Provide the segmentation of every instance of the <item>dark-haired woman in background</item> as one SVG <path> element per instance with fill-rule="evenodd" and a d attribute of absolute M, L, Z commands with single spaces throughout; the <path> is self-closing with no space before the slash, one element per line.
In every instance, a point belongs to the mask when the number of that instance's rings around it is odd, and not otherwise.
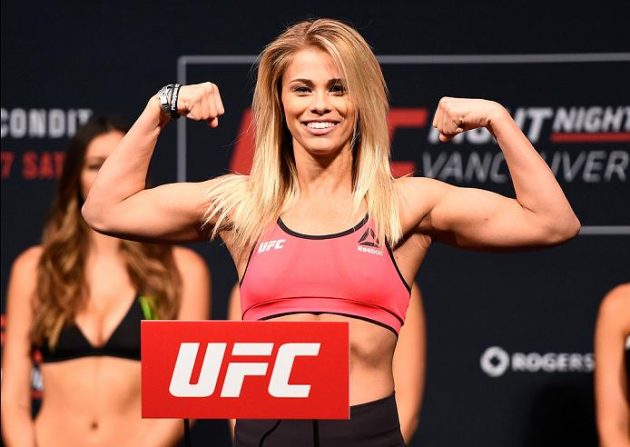
<path fill-rule="evenodd" d="M 630 291 L 630 283 L 625 283 L 614 288 L 605 297 L 600 306 L 595 333 L 595 356 L 596 360 L 595 381 L 597 424 L 601 447 L 630 447 Z"/>
<path fill-rule="evenodd" d="M 209 312 L 209 273 L 202 259 L 189 249 L 124 241 L 98 233 L 89 228 L 81 217 L 81 206 L 100 167 L 124 136 L 127 128 L 110 119 L 98 118 L 81 127 L 69 144 L 57 193 L 50 215 L 44 228 L 42 244 L 26 250 L 14 261 L 8 287 L 7 321 L 3 357 L 2 404 L 2 433 L 7 446 L 139 446 L 171 446 L 181 437 L 181 420 L 140 419 L 140 319 L 207 319 Z M 31 416 L 31 373 L 33 352 L 36 348 L 40 351 L 42 359 L 41 369 L 44 391 L 41 409 L 34 421 Z"/>

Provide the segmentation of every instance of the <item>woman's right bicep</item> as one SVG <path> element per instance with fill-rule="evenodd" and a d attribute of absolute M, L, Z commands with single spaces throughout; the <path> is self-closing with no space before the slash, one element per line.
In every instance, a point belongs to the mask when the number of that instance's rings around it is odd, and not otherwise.
<path fill-rule="evenodd" d="M 136 193 L 119 203 L 107 213 L 95 209 L 83 210 L 83 215 L 88 224 L 97 231 L 117 237 L 148 242 L 190 242 L 208 239 L 210 228 L 203 226 L 203 218 L 207 210 L 207 204 L 206 194 L 213 180 L 208 181 L 195 183 L 189 182 L 167 184 L 143 190 Z"/>

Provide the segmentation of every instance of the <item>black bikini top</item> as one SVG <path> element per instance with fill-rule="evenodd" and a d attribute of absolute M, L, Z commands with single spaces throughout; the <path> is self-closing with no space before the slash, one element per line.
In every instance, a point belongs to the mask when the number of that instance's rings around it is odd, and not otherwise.
<path fill-rule="evenodd" d="M 56 362 L 91 356 L 109 356 L 140 361 L 140 321 L 144 319 L 155 319 L 151 297 L 139 296 L 132 303 L 127 312 L 105 344 L 101 346 L 94 346 L 90 343 L 76 323 L 64 326 L 60 333 L 58 341 L 55 347 L 52 351 L 46 342 L 39 347 L 43 363 Z"/>

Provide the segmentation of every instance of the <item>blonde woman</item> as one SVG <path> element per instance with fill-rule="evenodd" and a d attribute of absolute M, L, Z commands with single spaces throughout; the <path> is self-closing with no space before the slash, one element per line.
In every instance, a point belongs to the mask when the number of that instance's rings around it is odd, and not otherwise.
<path fill-rule="evenodd" d="M 422 294 L 418 286 L 414 281 L 411 291 L 409 305 L 405 318 L 405 323 L 400 330 L 392 362 L 392 370 L 394 378 L 396 405 L 400 422 L 400 429 L 405 443 L 409 444 L 418 426 L 424 389 L 426 346 L 426 333 Z M 233 288 L 229 298 L 228 315 L 228 320 L 243 320 L 240 305 L 239 288 L 237 284 Z M 235 422 L 232 418 L 229 422 L 231 435 L 233 438 Z"/>
<path fill-rule="evenodd" d="M 494 135 L 505 156 L 517 195 L 514 199 L 478 189 L 458 188 L 433 179 L 409 177 L 394 180 L 390 170 L 386 87 L 379 64 L 365 41 L 354 29 L 333 19 L 305 21 L 290 27 L 261 52 L 253 101 L 256 146 L 251 175 L 228 175 L 198 183 L 171 184 L 145 189 L 144 179 L 157 139 L 169 119 L 168 111 L 217 126 L 224 109 L 217 85 L 207 83 L 162 90 L 151 98 L 135 124 L 103 166 L 83 208 L 85 219 L 98 231 L 123 237 L 176 242 L 221 237 L 230 252 L 241 280 L 241 306 L 245 320 L 348 321 L 350 329 L 350 421 L 236 421 L 236 445 L 304 445 L 314 440 L 324 445 L 363 446 L 403 445 L 395 403 L 392 360 L 399 330 L 407 309 L 411 284 L 433 241 L 441 241 L 462 247 L 484 250 L 516 249 L 555 245 L 574 237 L 581 226 L 553 174 L 501 104 L 481 99 L 442 98 L 433 122 L 443 142 L 469 129 L 485 127 Z"/>
<path fill-rule="evenodd" d="M 601 447 L 630 447 L 630 293 L 630 283 L 625 283 L 616 287 L 607 294 L 601 303 L 596 325 L 595 336 L 595 356 L 596 360 L 595 379 L 595 388 L 597 424 Z"/>
<path fill-rule="evenodd" d="M 87 226 L 80 213 L 81 206 L 101 165 L 123 138 L 126 129 L 112 120 L 98 117 L 81 128 L 69 144 L 56 197 L 43 234 L 42 244 L 26 250 L 14 262 L 9 280 L 7 318 L 3 355 L 2 406 L 2 429 L 5 445 L 25 447 L 34 446 L 169 446 L 175 444 L 183 432 L 181 420 L 142 420 L 140 412 L 140 323 L 142 319 L 164 318 L 207 319 L 209 310 L 209 278 L 205 263 L 189 249 L 160 246 L 124 241 L 97 233 Z M 31 360 L 35 349 L 39 350 L 42 358 L 41 371 L 44 387 L 41 409 L 34 421 L 31 416 Z"/>

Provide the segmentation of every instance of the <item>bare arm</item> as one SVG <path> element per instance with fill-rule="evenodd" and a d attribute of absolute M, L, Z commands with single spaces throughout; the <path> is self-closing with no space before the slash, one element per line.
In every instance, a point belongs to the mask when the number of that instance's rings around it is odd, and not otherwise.
<path fill-rule="evenodd" d="M 410 303 L 404 325 L 401 329 L 393 358 L 393 373 L 396 392 L 396 399 L 402 434 L 406 444 L 410 443 L 418 425 L 424 388 L 425 372 L 426 335 L 424 313 L 421 294 L 418 286 L 414 283 L 412 289 Z"/>
<path fill-rule="evenodd" d="M 595 333 L 595 356 L 596 360 L 595 381 L 595 388 L 597 423 L 601 447 L 630 447 L 630 410 L 628 400 L 628 386 L 623 358 L 625 341 L 630 332 L 630 282 L 612 290 L 603 300 L 598 316 Z"/>
<path fill-rule="evenodd" d="M 177 267 L 182 276 L 182 293 L 180 310 L 178 316 L 178 320 L 206 320 L 210 317 L 211 298 L 210 287 L 211 283 L 209 271 L 204 260 L 192 250 L 180 247 L 174 247 L 174 256 Z M 148 430 L 143 434 L 137 444 L 149 447 L 164 447 L 176 445 L 183 435 L 183 423 L 181 419 L 155 419 Z"/>
<path fill-rule="evenodd" d="M 420 178 L 401 179 L 404 213 L 410 226 L 433 237 L 459 246 L 479 249 L 490 248 L 531 247 L 558 244 L 576 235 L 580 228 L 580 224 L 553 173 L 504 108 L 495 102 L 478 99 L 444 98 L 440 102 L 433 124 L 440 132 L 440 141 L 447 141 L 459 133 L 475 128 L 486 127 L 495 137 L 503 153 L 510 172 L 516 194 L 515 200 L 481 189 L 455 187 L 436 180 Z"/>
<path fill-rule="evenodd" d="M 207 207 L 205 194 L 212 185 L 213 180 L 202 182 L 169 184 L 147 189 L 145 185 L 149 165 L 160 131 L 168 121 L 161 110 L 158 99 L 155 95 L 149 101 L 143 112 L 112 154 L 108 158 L 102 166 L 83 207 L 83 216 L 90 226 L 100 232 L 131 239 L 165 241 L 189 241 L 206 239 L 206 233 L 201 229 L 202 218 Z M 178 104 L 179 112 L 194 120 L 207 120 L 213 128 L 218 125 L 218 117 L 224 112 L 217 86 L 208 83 L 181 87 Z"/>
<path fill-rule="evenodd" d="M 32 322 L 32 299 L 34 295 L 37 275 L 37 265 L 41 252 L 40 247 L 34 247 L 21 254 L 14 262 L 8 284 L 7 301 L 7 317 L 3 350 L 2 369 L 3 374 L 2 383 L 2 429 L 4 442 L 7 447 L 13 446 L 28 447 L 36 446 L 36 440 L 31 413 L 31 376 L 32 366 L 29 333 Z"/>

